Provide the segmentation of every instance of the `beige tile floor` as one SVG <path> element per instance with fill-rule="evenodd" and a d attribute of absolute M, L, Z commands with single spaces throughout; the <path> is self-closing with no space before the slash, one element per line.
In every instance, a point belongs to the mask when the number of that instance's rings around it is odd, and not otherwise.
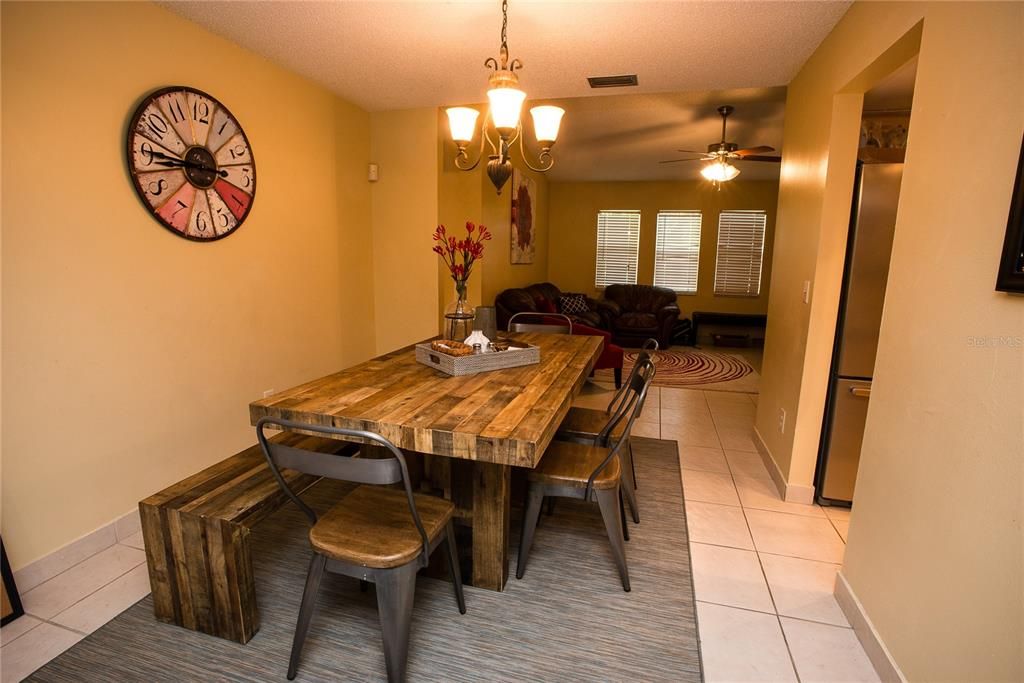
<path fill-rule="evenodd" d="M 782 502 L 752 441 L 757 395 L 654 387 L 636 433 L 676 440 L 679 444 L 683 489 L 689 528 L 702 657 L 707 683 L 759 681 L 878 681 L 877 675 L 834 598 L 832 585 L 843 558 L 850 511 Z M 603 407 L 611 393 L 611 386 L 588 385 L 578 403 L 590 407 Z M 637 493 L 643 498 L 643 481 Z"/>
<path fill-rule="evenodd" d="M 702 655 L 707 683 L 722 681 L 877 681 L 877 677 L 832 594 L 834 578 L 842 560 L 850 512 L 781 502 L 751 439 L 757 395 L 654 387 L 635 434 L 678 441 L 689 530 Z M 135 534 L 101 551 L 22 595 L 27 615 L 0 630 L 0 669 L 3 683 L 18 682 L 146 595 L 149 590 L 141 534 Z M 610 386 L 589 382 L 576 404 L 604 408 L 613 391 Z"/>
<path fill-rule="evenodd" d="M 4 683 L 14 683 L 21 680 L 129 607 L 149 593 L 149 584 L 142 538 L 139 532 L 94 554 L 76 565 L 25 592 L 21 597 L 26 614 L 0 630 L 0 680 Z"/>

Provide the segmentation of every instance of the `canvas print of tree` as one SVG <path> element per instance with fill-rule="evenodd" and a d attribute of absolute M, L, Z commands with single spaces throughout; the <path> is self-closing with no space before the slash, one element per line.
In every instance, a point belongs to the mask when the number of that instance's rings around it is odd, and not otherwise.
<path fill-rule="evenodd" d="M 511 243 L 510 258 L 512 264 L 533 264 L 535 255 L 535 217 L 536 185 L 533 180 L 515 169 L 512 180 L 511 219 Z"/>

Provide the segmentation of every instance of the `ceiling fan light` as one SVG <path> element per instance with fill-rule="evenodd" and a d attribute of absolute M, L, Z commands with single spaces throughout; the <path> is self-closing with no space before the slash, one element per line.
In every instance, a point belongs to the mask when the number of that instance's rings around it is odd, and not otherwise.
<path fill-rule="evenodd" d="M 526 97 L 526 92 L 512 87 L 491 88 L 487 93 L 490 104 L 490 114 L 495 127 L 500 130 L 514 130 L 518 128 L 522 105 Z"/>
<path fill-rule="evenodd" d="M 565 112 L 561 107 L 546 105 L 532 107 L 530 111 L 533 119 L 535 135 L 538 141 L 549 147 L 557 140 L 561 120 Z"/>
<path fill-rule="evenodd" d="M 731 180 L 740 174 L 739 169 L 723 160 L 719 160 L 706 165 L 701 171 L 701 175 L 706 179 L 713 182 L 726 182 Z"/>
<path fill-rule="evenodd" d="M 475 132 L 476 122 L 479 115 L 479 111 L 473 108 L 465 107 L 451 107 L 446 109 L 452 139 L 457 143 L 461 143 L 465 145 L 472 141 Z"/>

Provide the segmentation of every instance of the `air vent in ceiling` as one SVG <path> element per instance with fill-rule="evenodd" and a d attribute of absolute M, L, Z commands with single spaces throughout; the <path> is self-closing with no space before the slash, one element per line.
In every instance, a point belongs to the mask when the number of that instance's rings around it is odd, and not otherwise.
<path fill-rule="evenodd" d="M 587 78 L 591 88 L 608 88 L 634 86 L 638 86 L 638 79 L 636 74 L 630 74 L 628 75 L 592 77 Z"/>

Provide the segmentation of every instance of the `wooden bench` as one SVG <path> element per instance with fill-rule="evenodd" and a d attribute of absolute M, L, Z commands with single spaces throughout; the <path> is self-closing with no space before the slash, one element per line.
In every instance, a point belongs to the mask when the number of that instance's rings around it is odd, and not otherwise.
<path fill-rule="evenodd" d="M 290 500 L 274 478 L 259 446 L 255 445 L 139 502 L 155 615 L 159 620 L 241 643 L 249 641 L 259 628 L 253 571 L 249 548 L 249 529 Z M 283 432 L 273 437 L 272 441 L 320 452 L 337 453 L 358 448 L 353 443 Z M 319 478 L 284 469 L 283 476 L 293 491 L 302 492 L 317 482 Z"/>

